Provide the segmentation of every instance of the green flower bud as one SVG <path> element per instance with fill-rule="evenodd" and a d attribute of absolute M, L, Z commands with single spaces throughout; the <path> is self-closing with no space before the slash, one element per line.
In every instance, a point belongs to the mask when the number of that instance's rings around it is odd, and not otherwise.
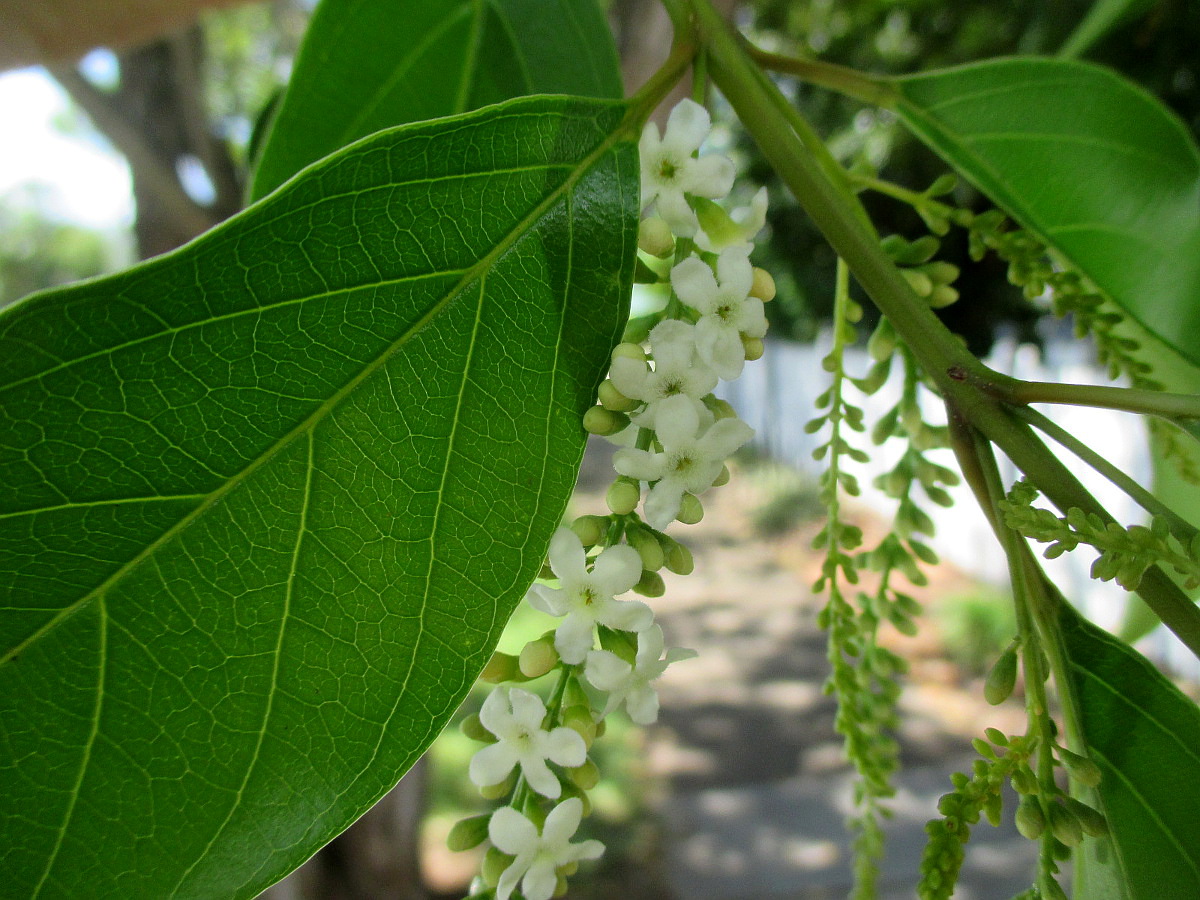
<path fill-rule="evenodd" d="M 1108 823 L 1104 815 L 1094 808 L 1072 797 L 1064 796 L 1063 803 L 1078 819 L 1085 834 L 1094 837 L 1103 837 L 1109 833 Z"/>
<path fill-rule="evenodd" d="M 582 705 L 574 705 L 565 710 L 562 716 L 562 724 L 578 733 L 583 738 L 586 747 L 590 749 L 596 737 L 596 724 L 591 709 Z"/>
<path fill-rule="evenodd" d="M 748 295 L 757 298 L 766 303 L 774 299 L 776 295 L 776 284 L 770 273 L 760 267 L 754 267 L 752 285 Z"/>
<path fill-rule="evenodd" d="M 718 420 L 737 417 L 737 413 L 729 402 L 710 394 L 703 398 L 703 402 L 709 411 L 713 413 L 715 419 Z"/>
<path fill-rule="evenodd" d="M 663 596 L 665 592 L 665 585 L 661 576 L 656 572 L 644 571 L 640 580 L 633 589 L 636 593 L 649 598 L 655 598 Z"/>
<path fill-rule="evenodd" d="M 496 736 L 486 729 L 482 724 L 478 714 L 471 714 L 462 721 L 459 726 L 461 732 L 467 737 L 473 740 L 485 743 L 495 743 L 497 740 Z"/>
<path fill-rule="evenodd" d="M 698 497 L 690 493 L 683 493 L 680 510 L 676 518 L 682 523 L 690 525 L 696 524 L 702 520 L 704 514 L 703 507 Z"/>
<path fill-rule="evenodd" d="M 1102 773 L 1097 764 L 1090 759 L 1075 753 L 1065 748 L 1059 747 L 1058 752 L 1059 760 L 1070 776 L 1081 784 L 1087 787 L 1096 787 L 1102 779 Z"/>
<path fill-rule="evenodd" d="M 1029 840 L 1038 840 L 1044 831 L 1046 822 L 1041 803 L 1038 797 L 1026 794 L 1019 802 L 1015 816 L 1015 822 L 1017 829 L 1022 836 Z"/>
<path fill-rule="evenodd" d="M 612 351 L 611 358 L 614 361 L 619 358 L 624 357 L 631 358 L 642 362 L 646 361 L 646 354 L 643 348 L 637 343 L 623 342 L 618 344 Z"/>
<path fill-rule="evenodd" d="M 503 873 L 514 861 L 515 857 L 505 854 L 496 848 L 492 846 L 487 852 L 481 868 L 481 876 L 484 882 L 489 887 L 494 889 L 497 885 L 500 877 Z"/>
<path fill-rule="evenodd" d="M 1004 702 L 1013 692 L 1016 681 L 1018 660 L 1015 648 L 1010 647 L 1003 652 L 990 671 L 985 682 L 984 691 L 984 697 L 989 704 L 998 705 Z"/>
<path fill-rule="evenodd" d="M 615 480 L 608 490 L 606 496 L 606 501 L 609 508 L 615 515 L 626 515 L 634 511 L 640 499 L 640 488 L 638 484 L 630 479 L 622 477 Z"/>
<path fill-rule="evenodd" d="M 512 792 L 516 785 L 518 768 L 514 768 L 513 772 L 502 782 L 499 784 L 477 788 L 480 794 L 484 799 L 491 801 L 499 800 L 505 798 Z"/>
<path fill-rule="evenodd" d="M 1029 795 L 1037 793 L 1038 789 L 1036 780 L 1032 773 L 1027 766 L 1013 770 L 1010 776 L 1010 781 L 1015 791 L 1021 794 Z"/>
<path fill-rule="evenodd" d="M 1052 802 L 1049 806 L 1049 824 L 1055 838 L 1068 847 L 1075 847 L 1082 841 L 1083 833 L 1082 825 L 1079 818 L 1070 810 L 1058 803 Z"/>
<path fill-rule="evenodd" d="M 665 258 L 674 252 L 675 241 L 669 225 L 664 219 L 658 216 L 652 216 L 639 222 L 638 239 L 638 245 L 639 249 L 651 256 Z"/>
<path fill-rule="evenodd" d="M 624 413 L 636 408 L 640 402 L 629 398 L 620 392 L 610 380 L 605 380 L 600 386 L 598 393 L 598 399 L 604 408 L 615 412 Z"/>
<path fill-rule="evenodd" d="M 565 769 L 568 776 L 581 790 L 590 790 L 598 784 L 600 779 L 600 770 L 594 761 L 588 758 L 582 766 Z"/>
<path fill-rule="evenodd" d="M 929 276 L 919 270 L 909 269 L 899 269 L 900 273 L 917 296 L 924 298 L 928 298 L 933 291 L 934 285 Z"/>
<path fill-rule="evenodd" d="M 883 318 L 879 323 L 868 341 L 868 353 L 874 361 L 881 362 L 890 359 L 896 348 L 898 338 L 890 320 Z"/>
<path fill-rule="evenodd" d="M 713 487 L 719 487 L 728 483 L 732 477 L 727 465 L 723 465 L 721 470 L 717 477 L 712 484 Z"/>
<path fill-rule="evenodd" d="M 679 575 L 690 575 L 694 570 L 694 559 L 689 549 L 684 545 L 665 535 L 659 535 L 659 541 L 663 544 L 665 553 L 665 565 L 668 570 Z"/>
<path fill-rule="evenodd" d="M 629 424 L 629 418 L 622 413 L 613 411 L 602 406 L 593 406 L 583 415 L 583 426 L 589 433 L 604 436 L 615 434 L 625 429 Z"/>
<path fill-rule="evenodd" d="M 519 671 L 516 657 L 496 650 L 480 674 L 480 680 L 493 684 L 498 684 L 511 680 L 518 675 Z"/>
<path fill-rule="evenodd" d="M 992 727 L 987 727 L 984 733 L 986 738 L 994 745 L 1001 747 L 1006 747 L 1009 743 L 1008 737 L 1003 732 L 996 728 Z"/>
<path fill-rule="evenodd" d="M 587 515 L 576 518 L 570 527 L 580 540 L 585 549 L 596 545 L 603 539 L 609 524 L 607 517 L 595 515 Z"/>
<path fill-rule="evenodd" d="M 451 851 L 460 852 L 472 849 L 488 838 L 488 824 L 491 814 L 482 814 L 461 819 L 453 826 L 447 838 L 447 845 Z"/>
<path fill-rule="evenodd" d="M 655 572 L 663 567 L 665 560 L 665 555 L 661 546 L 652 533 L 647 530 L 637 528 L 628 530 L 626 536 L 628 543 L 639 553 L 644 571 Z"/>
<path fill-rule="evenodd" d="M 948 306 L 956 302 L 959 298 L 959 292 L 951 286 L 946 284 L 943 284 L 934 286 L 927 298 L 931 308 L 938 309 Z"/>
<path fill-rule="evenodd" d="M 538 640 L 527 642 L 520 652 L 518 663 L 521 673 L 528 679 L 537 678 L 551 671 L 558 665 L 559 659 L 552 637 L 544 636 Z"/>
<path fill-rule="evenodd" d="M 745 361 L 755 361 L 761 358 L 766 350 L 762 339 L 741 335 L 741 342 L 743 346 Z"/>

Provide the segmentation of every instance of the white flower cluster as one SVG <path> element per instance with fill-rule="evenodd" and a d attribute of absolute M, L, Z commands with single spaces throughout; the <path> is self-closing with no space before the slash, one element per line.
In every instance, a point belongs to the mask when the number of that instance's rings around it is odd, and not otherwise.
<path fill-rule="evenodd" d="M 689 551 L 662 531 L 673 521 L 698 522 L 703 512 L 697 496 L 729 476 L 724 461 L 753 434 L 713 392 L 719 381 L 738 378 L 747 359 L 759 358 L 767 325 L 763 305 L 775 292 L 769 275 L 750 266 L 751 241 L 765 223 L 765 190 L 748 207 L 729 214 L 718 204 L 731 190 L 735 167 L 725 156 L 697 154 L 711 127 L 708 112 L 687 99 L 672 111 L 664 135 L 648 123 L 640 141 L 643 210 L 654 210 L 641 224 L 639 246 L 652 262 L 669 258 L 670 302 L 644 336 L 650 347 L 628 340 L 615 349 L 609 377 L 600 390 L 600 404 L 585 415 L 584 426 L 626 445 L 613 456 L 618 478 L 608 492 L 609 516 L 584 516 L 554 534 L 548 554 L 549 572 L 527 594 L 531 606 L 560 620 L 555 628 L 514 656 L 497 653 L 483 674 L 486 681 L 523 683 L 557 671 L 549 704 L 532 692 L 510 685 L 498 687 L 463 730 L 487 744 L 471 759 L 468 775 L 486 797 L 508 801 L 492 814 L 463 820 L 450 835 L 451 846 L 462 850 L 489 839 L 492 845 L 472 893 L 494 890 L 496 900 L 507 900 L 519 885 L 525 900 L 548 900 L 565 892 L 565 879 L 581 860 L 598 858 L 604 847 L 597 841 L 570 842 L 589 806 L 586 792 L 597 783 L 598 771 L 586 754 L 603 729 L 605 717 L 622 707 L 633 722 L 648 725 L 658 720 L 659 700 L 652 683 L 674 662 L 696 655 L 688 649 L 665 649 L 664 635 L 647 603 L 619 597 L 632 590 L 650 598 L 663 594 L 662 568 L 685 575 L 693 568 Z M 647 484 L 642 517 L 636 512 Z"/>

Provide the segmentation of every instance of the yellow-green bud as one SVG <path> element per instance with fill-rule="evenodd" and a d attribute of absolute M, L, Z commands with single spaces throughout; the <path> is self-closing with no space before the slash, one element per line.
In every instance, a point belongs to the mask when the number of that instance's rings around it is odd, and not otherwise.
<path fill-rule="evenodd" d="M 590 433 L 602 436 L 608 436 L 624 430 L 629 424 L 629 417 L 621 413 L 615 412 L 602 406 L 593 406 L 583 415 L 583 427 Z"/>
<path fill-rule="evenodd" d="M 596 515 L 585 515 L 576 518 L 570 527 L 585 548 L 589 548 L 599 543 L 603 538 L 608 526 L 608 518 Z"/>
<path fill-rule="evenodd" d="M 1096 787 L 1101 781 L 1102 773 L 1097 764 L 1090 759 L 1075 753 L 1065 748 L 1059 747 L 1058 754 L 1060 761 L 1071 777 L 1086 787 Z"/>
<path fill-rule="evenodd" d="M 900 269 L 899 271 L 915 294 L 920 297 L 925 298 L 929 297 L 933 290 L 934 286 L 933 282 L 928 275 L 918 270 L 910 269 Z"/>
<path fill-rule="evenodd" d="M 765 351 L 764 344 L 761 339 L 749 337 L 742 335 L 741 340 L 744 350 L 744 356 L 747 361 L 754 361 L 760 359 L 763 355 Z"/>
<path fill-rule="evenodd" d="M 514 861 L 515 857 L 505 854 L 497 848 L 491 847 L 487 852 L 481 868 L 481 876 L 484 882 L 488 887 L 495 888 L 501 875 Z"/>
<path fill-rule="evenodd" d="M 600 779 L 600 770 L 594 761 L 588 758 L 582 766 L 565 769 L 568 776 L 581 790 L 590 790 L 598 784 Z"/>
<path fill-rule="evenodd" d="M 698 497 L 690 493 L 683 493 L 679 514 L 676 517 L 681 523 L 690 525 L 696 524 L 702 520 L 704 513 L 702 504 Z"/>
<path fill-rule="evenodd" d="M 1068 847 L 1075 847 L 1082 841 L 1083 833 L 1082 825 L 1078 817 L 1073 812 L 1062 805 L 1052 802 L 1049 806 L 1049 824 L 1055 838 Z"/>
<path fill-rule="evenodd" d="M 615 515 L 626 515 L 634 511 L 640 499 L 640 487 L 637 483 L 630 479 L 622 477 L 615 480 L 606 493 L 606 501 L 609 508 Z"/>
<path fill-rule="evenodd" d="M 480 679 L 488 683 L 497 684 L 511 680 L 519 672 L 516 657 L 496 650 L 480 674 Z"/>
<path fill-rule="evenodd" d="M 654 572 L 662 568 L 665 561 L 665 555 L 661 546 L 652 533 L 642 529 L 630 529 L 627 533 L 627 541 L 639 554 L 644 570 Z"/>
<path fill-rule="evenodd" d="M 600 386 L 598 393 L 598 399 L 604 408 L 621 413 L 627 412 L 639 406 L 639 401 L 630 399 L 620 392 L 610 380 L 605 380 Z"/>
<path fill-rule="evenodd" d="M 1038 790 L 1038 786 L 1036 780 L 1031 771 L 1027 768 L 1017 768 L 1010 774 L 1010 780 L 1014 790 L 1021 794 L 1035 794 Z"/>
<path fill-rule="evenodd" d="M 770 302 L 776 295 L 776 284 L 771 274 L 762 268 L 754 267 L 752 285 L 748 296 L 756 297 L 764 302 Z"/>
<path fill-rule="evenodd" d="M 652 216 L 639 222 L 638 239 L 639 249 L 652 256 L 664 258 L 673 253 L 675 244 L 674 236 L 671 231 L 670 227 L 664 219 L 658 216 Z"/>
<path fill-rule="evenodd" d="M 464 719 L 460 724 L 459 728 L 464 735 L 472 740 L 487 743 L 495 743 L 497 740 L 496 736 L 486 729 L 482 724 L 478 714 L 471 714 Z"/>
<path fill-rule="evenodd" d="M 643 571 L 642 576 L 638 583 L 634 586 L 633 590 L 640 595 L 652 598 L 662 597 L 665 592 L 665 585 L 661 576 L 656 572 Z"/>
<path fill-rule="evenodd" d="M 590 749 L 596 737 L 596 724 L 590 708 L 582 705 L 575 705 L 570 707 L 563 713 L 562 720 L 563 725 L 577 732 L 583 739 L 586 747 Z"/>
<path fill-rule="evenodd" d="M 684 545 L 665 535 L 662 535 L 665 553 L 665 565 L 668 570 L 676 574 L 685 576 L 691 574 L 694 570 L 694 559 L 689 549 Z"/>
<path fill-rule="evenodd" d="M 720 487 L 730 482 L 731 474 L 727 466 L 723 465 L 721 470 L 717 477 L 712 484 L 713 487 Z"/>
<path fill-rule="evenodd" d="M 928 263 L 921 267 L 922 271 L 926 273 L 935 284 L 951 284 L 959 277 L 960 271 L 959 267 L 949 262 L 939 260 Z"/>
<path fill-rule="evenodd" d="M 1017 829 L 1022 836 L 1029 840 L 1037 840 L 1042 835 L 1046 823 L 1040 800 L 1037 796 L 1027 795 L 1020 799 L 1015 816 L 1015 822 Z"/>
<path fill-rule="evenodd" d="M 566 896 L 568 891 L 568 874 L 556 872 L 556 882 L 554 892 L 552 896 L 553 900 L 557 900 Z"/>
<path fill-rule="evenodd" d="M 931 308 L 938 309 L 948 306 L 956 302 L 959 298 L 959 292 L 952 286 L 945 284 L 941 284 L 935 286 L 928 295 L 928 301 Z"/>
<path fill-rule="evenodd" d="M 519 667 L 522 674 L 529 679 L 537 678 L 554 669 L 559 661 L 559 656 L 554 646 L 553 638 L 543 637 L 537 640 L 526 643 L 520 652 L 519 661 Z"/>
<path fill-rule="evenodd" d="M 447 845 L 451 851 L 460 852 L 472 849 L 488 838 L 488 824 L 491 814 L 482 814 L 461 819 L 453 826 L 447 838 Z"/>
<path fill-rule="evenodd" d="M 644 350 L 639 344 L 627 342 L 623 342 L 618 344 L 612 351 L 611 358 L 614 361 L 619 358 L 625 357 L 644 362 L 646 361 L 646 355 Z"/>
<path fill-rule="evenodd" d="M 984 691 L 984 697 L 989 704 L 998 705 L 1004 702 L 1013 692 L 1016 681 L 1018 660 L 1015 649 L 1011 647 L 1003 652 L 990 671 L 985 682 Z"/>
<path fill-rule="evenodd" d="M 1109 828 L 1105 816 L 1094 808 L 1072 797 L 1064 796 L 1063 801 L 1066 806 L 1078 819 L 1085 834 L 1094 837 L 1103 837 L 1109 833 Z"/>
<path fill-rule="evenodd" d="M 479 794 L 485 799 L 491 801 L 499 800 L 508 796 L 515 787 L 517 778 L 516 775 L 517 769 L 516 769 L 503 781 L 497 785 L 483 786 L 478 788 Z"/>

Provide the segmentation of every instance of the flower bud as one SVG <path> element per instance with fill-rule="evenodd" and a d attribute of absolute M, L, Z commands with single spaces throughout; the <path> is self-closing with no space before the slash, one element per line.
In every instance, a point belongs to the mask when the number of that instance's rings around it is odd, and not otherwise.
<path fill-rule="evenodd" d="M 581 790 L 590 790 L 598 784 L 600 779 L 600 770 L 594 761 L 588 758 L 582 766 L 565 769 L 568 776 Z"/>
<path fill-rule="evenodd" d="M 1086 787 L 1095 787 L 1101 782 L 1102 772 L 1095 762 L 1088 758 L 1075 753 L 1065 748 L 1059 747 L 1058 754 L 1060 761 L 1071 777 Z"/>
<path fill-rule="evenodd" d="M 618 344 L 612 351 L 611 358 L 614 361 L 620 357 L 631 358 L 642 362 L 646 362 L 646 354 L 642 347 L 637 343 L 623 342 Z"/>
<path fill-rule="evenodd" d="M 590 749 L 596 737 L 596 723 L 590 708 L 582 705 L 574 705 L 565 710 L 562 716 L 562 724 L 578 733 L 583 739 L 586 747 Z"/>
<path fill-rule="evenodd" d="M 520 652 L 519 661 L 519 669 L 524 676 L 529 679 L 537 678 L 554 669 L 559 661 L 559 656 L 554 646 L 553 638 L 549 636 L 544 636 L 538 640 L 527 642 Z"/>
<path fill-rule="evenodd" d="M 639 223 L 638 236 L 638 245 L 639 249 L 651 256 L 665 258 L 673 253 L 675 244 L 674 236 L 667 222 L 659 216 L 652 216 L 643 220 Z"/>
<path fill-rule="evenodd" d="M 488 683 L 497 684 L 511 680 L 519 673 L 516 657 L 496 650 L 480 674 L 480 679 Z"/>
<path fill-rule="evenodd" d="M 639 529 L 630 529 L 626 536 L 628 542 L 638 553 L 642 562 L 643 569 L 650 572 L 655 572 L 663 567 L 665 560 L 665 555 L 661 546 L 652 533 L 647 530 Z"/>
<path fill-rule="evenodd" d="M 1072 797 L 1064 796 L 1063 801 L 1065 805 L 1078 819 L 1085 834 L 1094 837 L 1103 837 L 1109 833 L 1108 823 L 1104 815 L 1094 808 Z"/>
<path fill-rule="evenodd" d="M 676 517 L 681 523 L 690 525 L 696 524 L 702 520 L 704 513 L 702 504 L 698 497 L 690 493 L 684 493 L 681 502 L 680 510 Z"/>
<path fill-rule="evenodd" d="M 718 487 L 723 486 L 729 482 L 731 478 L 731 474 L 727 466 L 723 465 L 721 470 L 717 477 L 713 482 L 712 487 Z"/>
<path fill-rule="evenodd" d="M 715 420 L 720 420 L 730 418 L 737 418 L 737 413 L 729 402 L 710 394 L 703 398 L 703 404 L 713 413 Z"/>
<path fill-rule="evenodd" d="M 631 479 L 622 477 L 615 480 L 608 490 L 606 496 L 606 501 L 609 508 L 615 515 L 627 515 L 637 508 L 641 493 L 639 485 Z"/>
<path fill-rule="evenodd" d="M 520 770 L 515 768 L 506 779 L 498 784 L 486 786 L 480 786 L 477 788 L 480 795 L 485 799 L 491 801 L 499 800 L 506 797 L 512 792 L 516 785 L 517 777 L 516 773 Z"/>
<path fill-rule="evenodd" d="M 593 406 L 583 415 L 583 427 L 590 433 L 602 436 L 609 436 L 625 429 L 629 424 L 628 416 L 622 413 L 613 411 L 602 406 Z"/>
<path fill-rule="evenodd" d="M 694 559 L 689 549 L 684 545 L 665 535 L 661 535 L 660 542 L 664 544 L 665 565 L 668 570 L 679 575 L 690 575 L 694 570 Z"/>
<path fill-rule="evenodd" d="M 929 305 L 934 309 L 940 309 L 955 303 L 959 298 L 959 292 L 953 287 L 947 284 L 935 285 L 928 296 Z"/>
<path fill-rule="evenodd" d="M 760 267 L 754 267 L 752 285 L 748 295 L 757 298 L 765 302 L 770 302 L 776 295 L 776 285 L 770 273 Z"/>
<path fill-rule="evenodd" d="M 620 392 L 610 380 L 605 380 L 600 386 L 598 393 L 598 399 L 604 408 L 615 412 L 622 413 L 628 412 L 639 405 L 639 401 L 630 399 Z"/>
<path fill-rule="evenodd" d="M 1062 805 L 1052 802 L 1049 806 L 1049 823 L 1055 838 L 1068 847 L 1075 847 L 1082 841 L 1083 833 L 1082 825 L 1079 819 L 1073 812 Z"/>
<path fill-rule="evenodd" d="M 472 740 L 487 743 L 495 743 L 498 739 L 487 728 L 483 726 L 478 714 L 471 714 L 462 721 L 459 726 L 461 732 L 467 737 Z"/>
<path fill-rule="evenodd" d="M 748 337 L 742 334 L 741 339 L 744 352 L 744 356 L 747 361 L 754 361 L 759 359 L 763 356 L 765 349 L 763 341 L 758 338 Z"/>
<path fill-rule="evenodd" d="M 633 589 L 637 593 L 643 596 L 651 598 L 661 597 L 665 592 L 665 585 L 661 576 L 657 572 L 643 571 L 642 577 Z"/>
<path fill-rule="evenodd" d="M 900 273 L 917 296 L 924 298 L 928 298 L 932 292 L 934 287 L 932 279 L 922 271 L 911 269 L 899 269 Z"/>
<path fill-rule="evenodd" d="M 1019 802 L 1015 816 L 1015 822 L 1018 832 L 1028 840 L 1037 840 L 1042 835 L 1046 823 L 1040 800 L 1037 796 L 1025 795 Z"/>
<path fill-rule="evenodd" d="M 989 704 L 998 705 L 1004 702 L 1013 692 L 1016 680 L 1018 663 L 1016 651 L 1012 646 L 1003 652 L 990 671 L 985 682 L 984 691 L 984 697 Z"/>
<path fill-rule="evenodd" d="M 595 515 L 586 515 L 576 518 L 570 527 L 580 540 L 585 549 L 592 547 L 599 543 L 603 538 L 607 529 L 608 523 L 607 517 Z"/>
<path fill-rule="evenodd" d="M 461 819 L 453 826 L 447 838 L 447 845 L 451 851 L 460 852 L 472 849 L 488 838 L 488 824 L 491 814 L 482 814 Z"/>

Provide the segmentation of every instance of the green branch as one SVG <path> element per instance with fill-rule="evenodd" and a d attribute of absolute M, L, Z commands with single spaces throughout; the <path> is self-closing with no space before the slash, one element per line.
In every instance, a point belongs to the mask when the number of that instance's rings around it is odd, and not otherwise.
<path fill-rule="evenodd" d="M 785 56 L 760 49 L 747 44 L 747 54 L 763 68 L 794 76 L 803 81 L 825 87 L 875 106 L 894 107 L 900 98 L 891 84 L 873 78 L 855 69 L 817 60 Z"/>
<path fill-rule="evenodd" d="M 1008 386 L 1004 393 L 1005 399 L 1015 404 L 1048 403 L 1093 407 L 1160 416 L 1170 419 L 1180 418 L 1200 419 L 1200 395 L 1175 393 L 1106 386 L 1017 381 Z"/>

